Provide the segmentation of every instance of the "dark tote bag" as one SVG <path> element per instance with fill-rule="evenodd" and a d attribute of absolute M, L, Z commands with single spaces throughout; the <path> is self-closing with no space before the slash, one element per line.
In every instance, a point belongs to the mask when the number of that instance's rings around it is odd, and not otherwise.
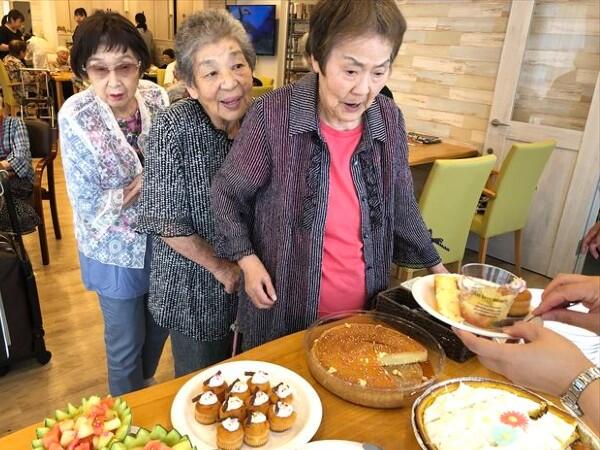
<path fill-rule="evenodd" d="M 14 231 L 9 235 L 0 237 L 0 375 L 6 373 L 11 363 L 31 357 L 35 357 L 40 364 L 45 364 L 51 359 L 51 353 L 46 350 L 40 305 L 33 269 L 24 247 L 21 234 L 18 229 L 15 209 L 8 184 L 8 173 L 0 170 L 0 192 L 1 200 L 8 212 Z"/>

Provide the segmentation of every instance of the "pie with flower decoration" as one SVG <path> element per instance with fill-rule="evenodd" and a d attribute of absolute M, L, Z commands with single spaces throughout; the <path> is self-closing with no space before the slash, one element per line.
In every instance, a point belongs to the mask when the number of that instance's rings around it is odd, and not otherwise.
<path fill-rule="evenodd" d="M 477 450 L 481 449 L 514 450 L 598 450 L 598 443 L 594 444 L 594 439 L 582 432 L 581 425 L 574 417 L 534 394 L 517 386 L 490 380 L 469 381 L 465 380 L 449 381 L 434 386 L 416 401 L 414 410 L 416 430 L 428 450 Z"/>

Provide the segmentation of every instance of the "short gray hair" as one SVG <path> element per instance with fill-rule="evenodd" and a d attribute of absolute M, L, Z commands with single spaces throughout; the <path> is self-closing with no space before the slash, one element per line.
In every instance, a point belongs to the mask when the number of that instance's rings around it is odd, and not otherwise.
<path fill-rule="evenodd" d="M 177 32 L 175 46 L 177 65 L 177 76 L 189 86 L 194 86 L 195 53 L 202 47 L 217 42 L 225 38 L 230 38 L 238 42 L 244 56 L 253 72 L 256 62 L 256 54 L 249 36 L 244 29 L 241 23 L 225 10 L 213 9 L 198 12 L 191 15 L 180 27 Z"/>

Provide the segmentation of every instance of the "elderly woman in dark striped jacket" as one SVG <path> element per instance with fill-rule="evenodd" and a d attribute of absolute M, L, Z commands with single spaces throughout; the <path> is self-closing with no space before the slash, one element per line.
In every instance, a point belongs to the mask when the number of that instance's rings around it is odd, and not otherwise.
<path fill-rule="evenodd" d="M 415 201 L 407 158 L 407 141 L 403 116 L 392 100 L 378 94 L 389 78 L 393 61 L 399 50 L 406 24 L 394 1 L 358 2 L 351 0 L 322 0 L 312 12 L 307 47 L 314 72 L 299 81 L 258 99 L 249 112 L 231 151 L 213 183 L 212 196 L 218 233 L 217 254 L 238 262 L 244 274 L 245 294 L 240 299 L 240 318 L 244 349 L 305 328 L 319 316 L 343 310 L 366 308 L 369 299 L 387 286 L 392 261 L 411 268 L 428 268 L 433 272 L 446 272 L 432 243 Z"/>
<path fill-rule="evenodd" d="M 150 281 L 149 308 L 158 324 L 170 330 L 176 377 L 227 358 L 231 351 L 230 327 L 235 318 L 237 303 L 236 292 L 240 274 L 238 264 L 214 255 L 214 226 L 209 197 L 211 181 L 228 153 L 251 100 L 252 72 L 255 62 L 255 53 L 248 37 L 240 23 L 224 10 L 206 10 L 189 17 L 177 31 L 176 46 L 178 75 L 185 83 L 190 97 L 174 104 L 158 118 L 152 130 L 147 154 L 142 199 L 142 211 L 138 230 L 153 235 L 153 252 Z"/>

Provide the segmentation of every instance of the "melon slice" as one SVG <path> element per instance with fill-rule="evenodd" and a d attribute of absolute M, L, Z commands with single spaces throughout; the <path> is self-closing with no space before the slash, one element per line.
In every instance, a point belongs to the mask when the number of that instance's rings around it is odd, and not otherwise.
<path fill-rule="evenodd" d="M 111 445 L 110 450 L 143 450 L 147 448 L 155 449 L 188 450 L 193 450 L 194 448 L 189 440 L 187 436 L 183 436 L 175 430 L 168 431 L 160 425 L 156 425 L 151 431 L 141 428 L 136 434 L 127 436 L 122 442 L 116 442 Z"/>
<path fill-rule="evenodd" d="M 128 434 L 131 422 L 131 411 L 126 402 L 120 398 L 114 399 L 109 396 L 103 398 L 93 396 L 88 398 L 84 398 L 79 406 L 68 404 L 66 410 L 56 410 L 54 416 L 44 419 L 43 426 L 36 429 L 36 438 L 32 442 L 32 450 L 48 450 L 52 449 L 75 450 L 79 448 L 94 450 L 108 450 L 113 443 L 122 441 Z"/>

